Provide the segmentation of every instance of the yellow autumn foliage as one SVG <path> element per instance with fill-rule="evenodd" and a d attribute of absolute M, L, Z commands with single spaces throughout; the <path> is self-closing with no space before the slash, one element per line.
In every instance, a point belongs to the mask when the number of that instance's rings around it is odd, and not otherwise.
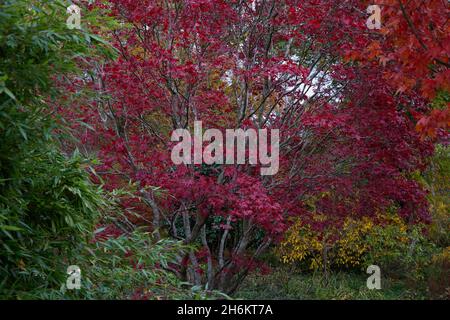
<path fill-rule="evenodd" d="M 323 268 L 326 260 L 329 266 L 348 268 L 361 267 L 364 261 L 364 256 L 371 248 L 371 244 L 366 240 L 368 236 L 375 232 L 378 227 L 377 221 L 395 227 L 397 234 L 395 241 L 407 243 L 411 240 L 407 236 L 407 226 L 399 216 L 390 214 L 377 217 L 373 220 L 367 217 L 364 217 L 358 220 L 354 218 L 347 218 L 340 228 L 334 227 L 322 232 L 315 232 L 309 225 L 305 224 L 299 218 L 295 221 L 286 234 L 284 241 L 282 241 L 277 251 L 282 262 L 287 264 L 292 263 L 301 263 L 308 266 L 309 270 L 317 270 Z"/>

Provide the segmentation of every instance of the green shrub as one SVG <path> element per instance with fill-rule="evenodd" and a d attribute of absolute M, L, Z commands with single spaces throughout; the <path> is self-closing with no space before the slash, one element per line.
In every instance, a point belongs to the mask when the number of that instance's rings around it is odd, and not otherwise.
<path fill-rule="evenodd" d="M 181 250 L 179 244 L 165 240 L 154 243 L 149 235 L 138 230 L 119 237 L 101 241 L 93 241 L 95 226 L 102 212 L 111 209 L 111 202 L 107 200 L 101 188 L 91 183 L 87 169 L 89 164 L 76 152 L 70 156 L 62 152 L 58 141 L 63 132 L 66 139 L 71 139 L 63 126 L 59 125 L 46 102 L 57 99 L 58 93 L 53 82 L 63 76 L 78 74 L 77 62 L 91 59 L 112 57 L 112 52 L 101 39 L 83 30 L 69 30 L 66 25 L 66 8 L 68 4 L 62 1 L 33 1 L 17 0 L 0 2 L 0 299 L 76 299 L 80 298 L 111 299 L 146 297 L 146 292 L 139 292 L 139 288 L 146 290 L 155 298 L 177 297 L 182 294 L 200 298 L 209 296 L 200 290 L 191 290 L 189 285 L 184 288 L 175 275 L 165 269 L 171 263 L 176 263 L 175 255 Z M 79 290 L 65 290 L 68 266 L 77 264 L 83 271 L 83 287 Z M 100 24 L 89 12 L 83 15 L 84 25 Z M 133 255 L 129 257 L 123 256 L 128 252 Z"/>
<path fill-rule="evenodd" d="M 75 57 L 95 56 L 90 35 L 83 31 L 74 32 L 68 29 L 65 23 L 67 5 L 60 1 L 40 2 L 18 0 L 0 2 L 0 260 L 0 296 L 4 298 L 16 298 L 28 290 L 39 288 L 43 289 L 57 285 L 66 277 L 65 272 L 58 268 L 61 259 L 69 259 L 78 244 L 85 241 L 91 232 L 100 208 L 105 205 L 100 189 L 92 184 L 86 171 L 84 161 L 78 154 L 67 156 L 61 152 L 56 133 L 64 130 L 54 119 L 46 102 L 57 97 L 57 91 L 54 87 L 54 80 L 64 74 L 77 72 Z"/>
<path fill-rule="evenodd" d="M 0 203 L 0 246 L 2 261 L 0 268 L 0 296 L 13 298 L 19 297 L 22 292 L 35 288 L 43 289 L 59 285 L 66 277 L 65 271 L 59 268 L 62 259 L 70 259 L 74 256 L 76 247 L 81 243 L 86 242 L 94 227 L 94 222 L 98 216 L 98 210 L 104 203 L 100 190 L 91 184 L 85 169 L 81 167 L 81 159 L 77 154 L 70 158 L 65 158 L 56 150 L 48 150 L 46 154 L 36 151 L 16 164 L 17 175 L 12 182 L 1 184 Z"/>
<path fill-rule="evenodd" d="M 436 254 L 432 257 L 430 265 L 426 269 L 427 286 L 428 292 L 430 297 L 434 299 L 450 299 L 450 247 L 446 247 L 442 252 Z"/>
<path fill-rule="evenodd" d="M 424 280 L 423 270 L 430 260 L 432 255 L 436 249 L 434 245 L 425 237 L 422 231 L 423 226 L 416 226 L 411 230 L 402 230 L 400 225 L 393 225 L 376 226 L 366 238 L 369 248 L 365 256 L 365 265 L 378 265 L 381 269 L 383 274 L 396 278 L 408 278 L 416 280 Z"/>
<path fill-rule="evenodd" d="M 54 268 L 65 274 L 67 269 L 71 265 L 79 267 L 81 272 L 80 283 L 80 289 L 67 289 L 66 281 L 70 275 L 65 275 L 63 280 L 56 286 L 44 289 L 38 288 L 22 292 L 17 297 L 21 299 L 159 299 L 205 299 L 219 296 L 219 293 L 203 291 L 199 288 L 194 288 L 189 284 L 181 282 L 175 273 L 177 268 L 177 258 L 187 248 L 180 243 L 172 240 L 165 239 L 155 242 L 151 234 L 139 228 L 129 233 L 124 233 L 117 237 L 102 238 L 97 240 L 78 244 L 73 251 L 71 256 L 59 260 Z"/>
<path fill-rule="evenodd" d="M 446 247 L 450 246 L 450 199 L 448 191 L 450 187 L 450 147 L 446 146 L 438 145 L 434 156 L 433 157 L 429 168 L 421 180 L 430 192 L 428 196 L 432 217 L 432 223 L 429 229 L 429 237 L 433 242 L 441 247 Z"/>

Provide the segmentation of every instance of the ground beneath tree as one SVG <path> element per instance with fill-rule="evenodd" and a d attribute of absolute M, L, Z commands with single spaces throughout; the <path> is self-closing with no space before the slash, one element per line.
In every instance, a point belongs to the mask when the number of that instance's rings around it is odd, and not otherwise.
<path fill-rule="evenodd" d="M 402 300 L 417 299 L 422 299 L 426 298 L 426 293 L 410 289 L 403 280 L 386 278 L 382 279 L 382 290 L 369 290 L 366 285 L 367 276 L 362 270 L 360 273 L 354 272 L 335 272 L 330 274 L 328 282 L 321 273 L 310 273 L 306 272 L 292 273 L 292 269 L 278 267 L 269 274 L 265 275 L 254 273 L 247 278 L 240 289 L 233 297 L 237 299 L 277 299 L 313 300 L 318 299 L 357 300 L 398 299 Z"/>

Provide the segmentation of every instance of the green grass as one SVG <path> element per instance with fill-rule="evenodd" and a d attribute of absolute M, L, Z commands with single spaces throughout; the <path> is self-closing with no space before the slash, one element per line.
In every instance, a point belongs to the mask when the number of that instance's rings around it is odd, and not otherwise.
<path fill-rule="evenodd" d="M 369 290 L 366 285 L 367 275 L 363 272 L 359 273 L 341 272 L 336 272 L 329 275 L 327 282 L 321 273 L 304 273 L 296 272 L 281 267 L 276 269 L 270 275 L 253 274 L 247 277 L 240 289 L 233 297 L 237 299 L 259 299 L 266 300 L 273 299 L 319 300 L 326 299 L 349 300 L 388 300 L 399 299 L 403 300 L 414 299 L 426 299 L 424 295 L 413 291 L 407 287 L 403 282 L 397 280 L 382 278 L 382 289 L 378 290 Z"/>

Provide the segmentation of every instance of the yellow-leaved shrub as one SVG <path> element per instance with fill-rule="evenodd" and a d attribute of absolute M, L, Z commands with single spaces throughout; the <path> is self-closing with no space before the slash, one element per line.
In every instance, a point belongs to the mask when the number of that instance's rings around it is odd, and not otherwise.
<path fill-rule="evenodd" d="M 390 213 L 383 215 L 379 215 L 373 219 L 367 217 L 363 217 L 359 219 L 353 218 L 347 218 L 344 222 L 341 227 L 331 227 L 321 232 L 313 230 L 309 225 L 304 223 L 301 219 L 296 219 L 288 230 L 284 239 L 277 250 L 277 252 L 282 262 L 287 264 L 294 263 L 312 270 L 316 270 L 323 269 L 325 265 L 338 268 L 353 268 L 364 267 L 366 260 L 366 256 L 371 249 L 378 246 L 374 241 L 379 238 L 383 243 L 379 245 L 395 245 L 402 243 L 407 246 L 411 240 L 408 236 L 407 224 L 397 215 Z M 395 231 L 386 235 L 384 237 L 374 236 L 386 229 L 386 226 Z"/>

